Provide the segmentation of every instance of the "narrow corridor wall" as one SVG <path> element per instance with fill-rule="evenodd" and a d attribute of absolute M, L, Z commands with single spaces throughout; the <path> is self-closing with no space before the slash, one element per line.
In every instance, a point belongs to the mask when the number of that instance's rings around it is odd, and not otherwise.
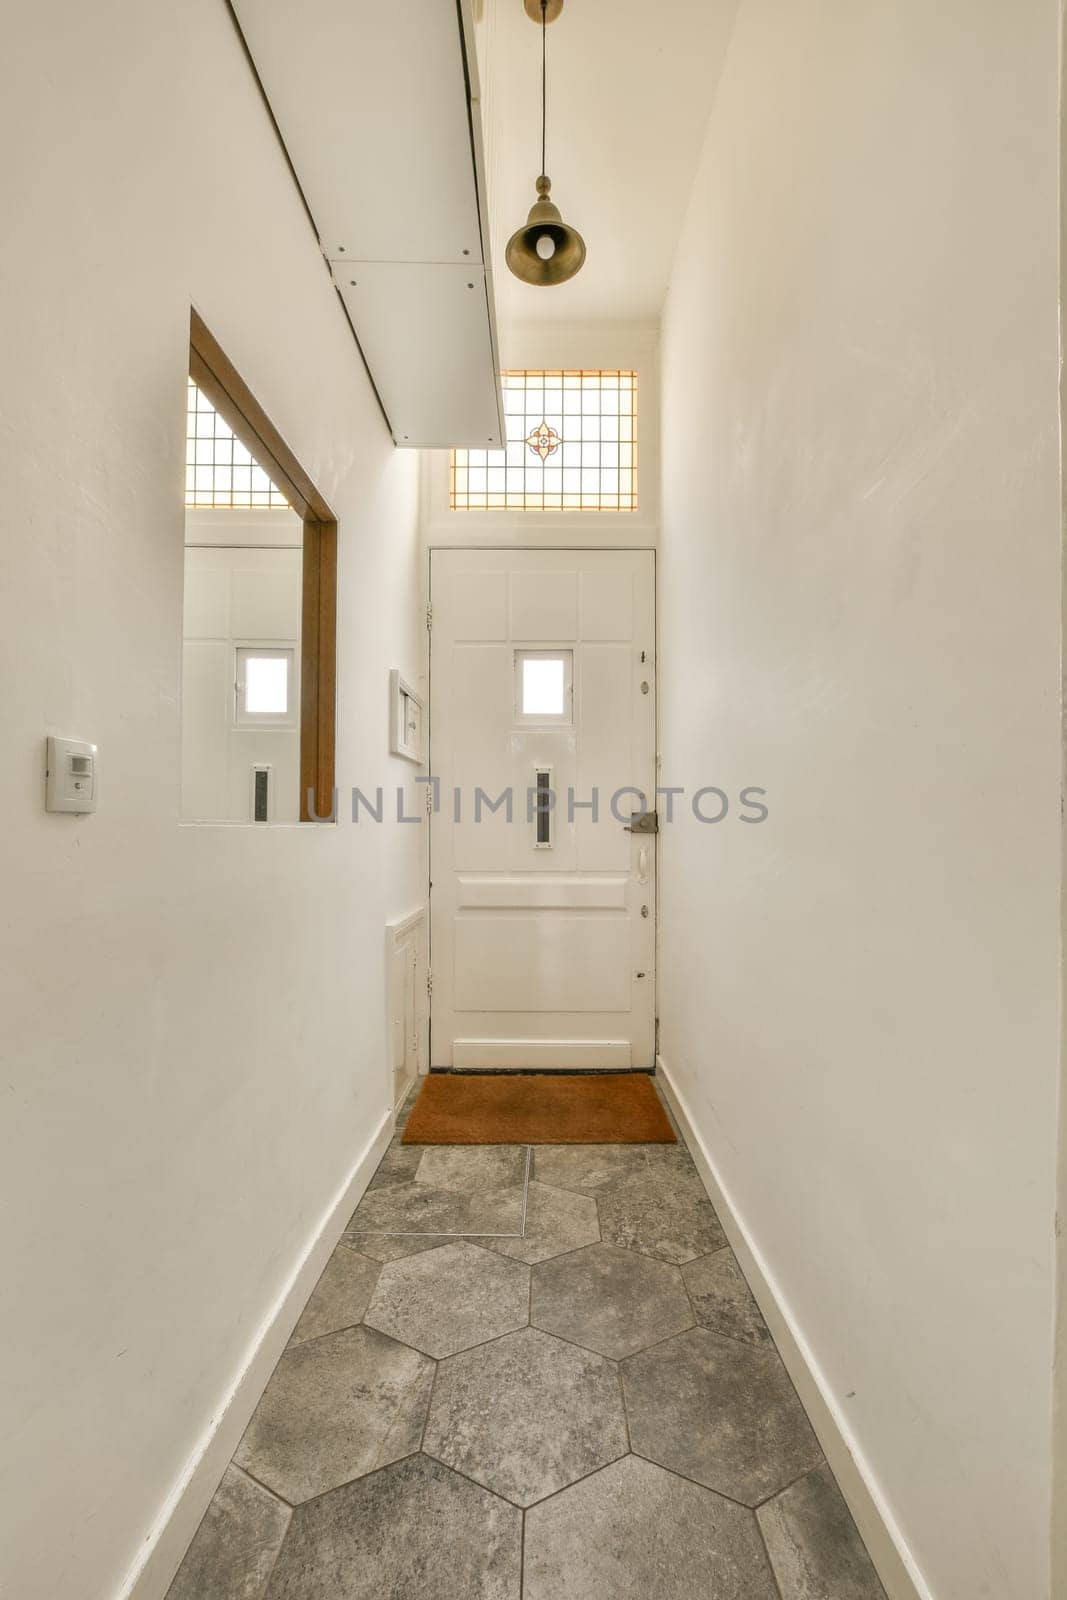
<path fill-rule="evenodd" d="M 14 1600 L 113 1600 L 327 1211 L 389 1109 L 383 928 L 423 901 L 418 828 L 203 827 L 179 825 L 184 439 L 190 304 L 201 314 L 339 518 L 338 782 L 370 789 L 411 774 L 388 756 L 388 668 L 419 679 L 425 635 L 418 622 L 417 460 L 395 450 L 223 0 L 192 0 L 170 7 L 112 0 L 90 7 L 53 0 L 7 18 L 3 98 L 5 248 L 0 256 L 0 460 L 5 516 L 0 612 L 2 887 L 0 930 L 0 1207 L 4 1221 L 0 1592 Z M 44 815 L 42 749 L 46 732 L 88 737 L 100 746 L 100 810 L 88 819 Z"/>
<path fill-rule="evenodd" d="M 1048 1595 L 1051 1327 L 1058 1017 L 1060 528 L 1057 417 L 1057 6 L 1049 1 L 743 0 L 726 63 L 670 288 L 664 334 L 661 716 L 664 784 L 765 787 L 770 814 L 765 824 L 677 822 L 662 837 L 661 1050 L 720 1180 L 916 1576 L 918 1589 L 940 1600 L 1040 1600 Z"/>

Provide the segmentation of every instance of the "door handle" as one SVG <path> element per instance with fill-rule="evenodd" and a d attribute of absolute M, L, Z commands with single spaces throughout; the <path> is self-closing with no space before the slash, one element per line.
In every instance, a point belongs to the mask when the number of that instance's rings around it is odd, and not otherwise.
<path fill-rule="evenodd" d="M 659 834 L 658 813 L 654 810 L 631 814 L 631 823 L 623 825 L 624 829 L 634 834 L 652 835 Z"/>

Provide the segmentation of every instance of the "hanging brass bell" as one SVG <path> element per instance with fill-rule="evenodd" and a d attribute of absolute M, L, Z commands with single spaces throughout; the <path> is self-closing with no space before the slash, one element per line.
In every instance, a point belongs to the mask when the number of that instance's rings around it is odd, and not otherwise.
<path fill-rule="evenodd" d="M 511 235 L 506 248 L 506 262 L 510 271 L 521 280 L 535 286 L 551 286 L 567 281 L 581 269 L 586 257 L 585 243 L 578 231 L 564 223 L 559 209 L 550 199 L 551 180 L 543 174 L 536 182 L 538 198 L 531 208 L 525 225 Z"/>

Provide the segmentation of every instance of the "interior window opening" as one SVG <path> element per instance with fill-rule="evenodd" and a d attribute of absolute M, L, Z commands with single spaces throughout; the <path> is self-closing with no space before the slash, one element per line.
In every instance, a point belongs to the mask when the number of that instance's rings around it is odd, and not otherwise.
<path fill-rule="evenodd" d="M 336 520 L 195 311 L 191 319 L 190 371 L 187 392 L 182 680 L 181 818 L 186 821 L 252 823 L 329 819 L 333 812 L 336 595 Z"/>

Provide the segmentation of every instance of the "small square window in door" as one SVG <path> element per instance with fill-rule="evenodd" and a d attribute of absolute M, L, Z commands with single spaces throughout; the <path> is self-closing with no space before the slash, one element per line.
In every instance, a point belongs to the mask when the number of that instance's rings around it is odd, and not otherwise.
<path fill-rule="evenodd" d="M 573 651 L 516 651 L 516 712 L 518 720 L 525 722 L 570 724 L 573 719 Z"/>
<path fill-rule="evenodd" d="M 297 708 L 294 692 L 295 664 L 295 647 L 272 647 L 238 646 L 236 650 L 235 693 L 235 720 L 238 727 L 296 726 Z"/>

